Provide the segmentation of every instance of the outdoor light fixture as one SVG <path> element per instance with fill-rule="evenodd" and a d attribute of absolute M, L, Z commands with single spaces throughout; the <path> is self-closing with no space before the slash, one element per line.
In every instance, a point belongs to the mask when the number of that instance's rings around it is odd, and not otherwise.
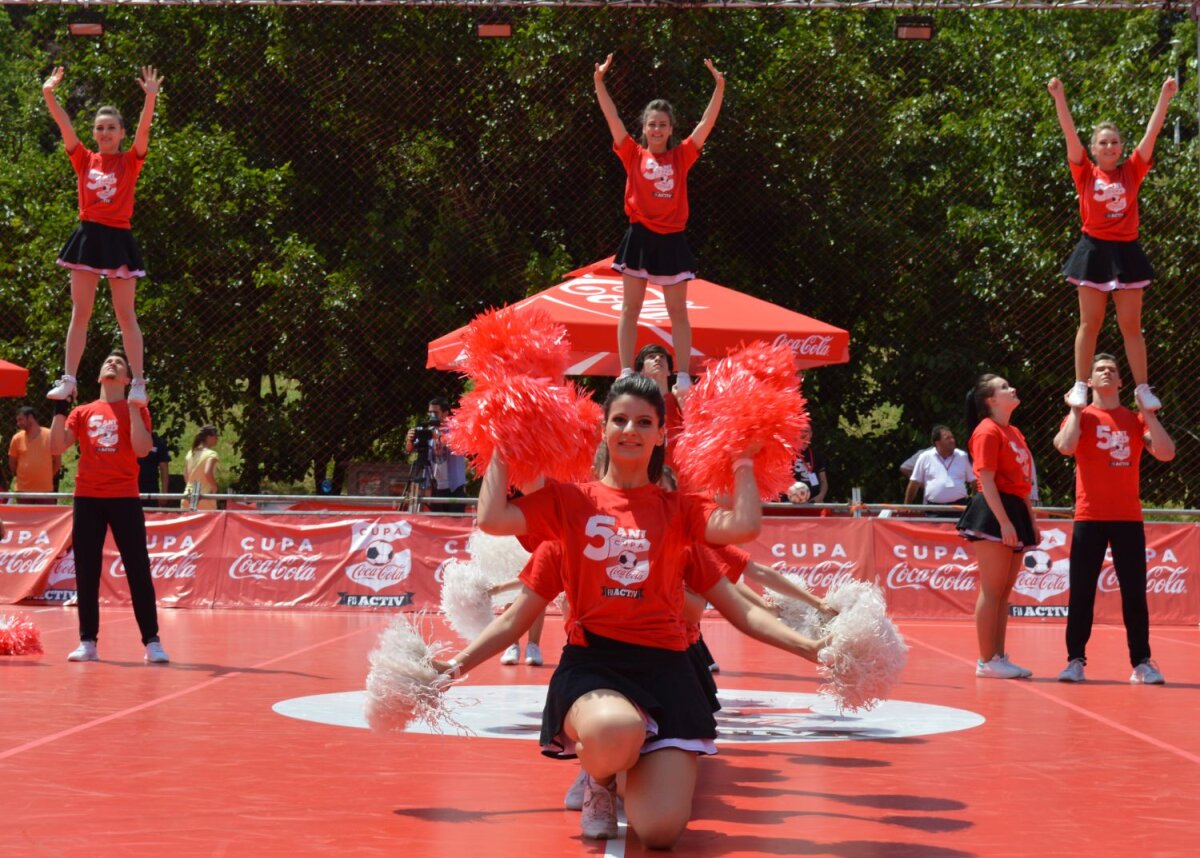
<path fill-rule="evenodd" d="M 85 11 L 72 16 L 67 25 L 68 32 L 71 36 L 82 37 L 101 37 L 104 32 L 104 25 L 103 20 L 97 13 Z"/>
<path fill-rule="evenodd" d="M 933 17 L 924 16 L 901 16 L 896 19 L 895 28 L 895 38 L 899 40 L 931 40 L 935 30 Z"/>
<path fill-rule="evenodd" d="M 513 29 L 511 14 L 507 11 L 494 8 L 484 12 L 477 21 L 477 35 L 481 38 L 507 38 L 511 37 Z"/>

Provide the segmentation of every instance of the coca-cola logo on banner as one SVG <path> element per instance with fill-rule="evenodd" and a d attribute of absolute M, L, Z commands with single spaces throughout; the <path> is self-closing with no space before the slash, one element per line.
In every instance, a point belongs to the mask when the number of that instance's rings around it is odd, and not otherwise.
<path fill-rule="evenodd" d="M 262 581 L 315 581 L 317 574 L 317 563 L 323 556 L 317 552 L 309 539 L 302 537 L 295 539 L 288 537 L 246 536 L 240 542 L 241 554 L 234 558 L 228 570 L 229 577 L 234 580 L 251 579 Z"/>
<path fill-rule="evenodd" d="M 962 543 L 899 543 L 891 547 L 896 561 L 887 573 L 887 585 L 890 590 L 921 589 L 943 592 L 967 592 L 975 589 L 975 563 Z"/>
<path fill-rule="evenodd" d="M 73 549 L 69 549 L 59 558 L 51 570 L 47 582 L 47 586 L 52 587 L 68 579 L 74 579 L 76 574 L 75 567 L 75 559 Z"/>
<path fill-rule="evenodd" d="M 1062 556 L 1055 558 L 1055 554 L 1062 555 L 1066 545 L 1067 537 L 1065 531 L 1057 528 L 1049 528 L 1042 531 L 1038 548 L 1024 553 L 1013 590 L 1039 602 L 1065 593 L 1069 588 L 1069 558 Z"/>
<path fill-rule="evenodd" d="M 587 276 L 570 280 L 560 285 L 558 291 L 571 296 L 583 298 L 585 304 L 595 307 L 606 307 L 614 316 L 619 315 L 623 300 L 623 281 L 618 279 Z M 669 319 L 664 292 L 652 285 L 647 285 L 642 310 L 640 316 L 641 320 L 665 321 Z M 708 309 L 688 299 L 687 306 L 689 311 Z"/>
<path fill-rule="evenodd" d="M 159 534 L 148 530 L 146 542 L 149 554 L 151 574 L 154 579 L 195 579 L 198 566 L 203 560 L 203 554 L 196 550 L 194 539 L 189 535 Z M 119 554 L 109 567 L 110 577 L 126 577 L 126 570 L 123 562 Z"/>
<path fill-rule="evenodd" d="M 807 589 L 823 589 L 852 580 L 859 565 L 858 561 L 850 559 L 843 544 L 835 542 L 830 544 L 818 543 L 776 543 L 771 546 L 771 554 L 779 560 L 773 564 L 773 568 L 781 573 L 799 578 L 799 583 Z"/>
<path fill-rule="evenodd" d="M 43 530 L 8 529 L 0 543 L 0 574 L 21 575 L 38 575 L 46 569 L 54 558 L 55 551 L 47 533 Z"/>
<path fill-rule="evenodd" d="M 772 344 L 777 347 L 783 345 L 789 347 L 797 356 L 829 357 L 833 339 L 833 335 L 810 335 L 803 338 L 790 338 L 786 333 L 780 333 Z"/>
<path fill-rule="evenodd" d="M 1181 564 L 1175 552 L 1169 548 L 1164 549 L 1160 559 L 1157 551 L 1151 547 L 1146 548 L 1147 565 L 1147 593 L 1181 597 L 1187 594 L 1187 577 L 1190 567 Z M 1111 549 L 1106 553 L 1105 564 L 1098 583 L 1098 589 L 1102 592 L 1119 592 L 1119 582 L 1112 564 Z"/>
<path fill-rule="evenodd" d="M 361 552 L 362 560 L 347 565 L 345 574 L 352 582 L 377 592 L 400 583 L 407 579 L 411 572 L 411 549 L 397 547 L 398 541 L 409 538 L 412 528 L 410 522 L 401 520 L 394 522 L 357 522 L 352 525 L 352 552 Z"/>

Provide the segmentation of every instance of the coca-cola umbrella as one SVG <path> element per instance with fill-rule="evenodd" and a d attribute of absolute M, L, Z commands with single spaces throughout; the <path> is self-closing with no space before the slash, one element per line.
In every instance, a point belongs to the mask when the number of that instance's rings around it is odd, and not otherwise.
<path fill-rule="evenodd" d="M 692 366 L 696 370 L 709 359 L 721 358 L 740 345 L 758 340 L 791 346 L 799 370 L 849 361 L 849 332 L 791 310 L 702 279 L 694 279 L 688 287 L 689 318 L 693 333 Z M 543 308 L 568 329 L 572 347 L 569 375 L 615 376 L 621 370 L 616 350 L 616 329 L 620 314 L 622 276 L 611 268 L 612 256 L 570 273 L 562 283 L 514 304 L 517 308 L 533 305 Z M 647 289 L 639 321 L 638 347 L 654 342 L 673 348 L 671 329 L 662 289 L 651 284 Z M 436 339 L 428 345 L 427 368 L 456 370 L 461 360 L 463 327 Z"/>
<path fill-rule="evenodd" d="M 0 397 L 26 397 L 29 371 L 21 366 L 0 359 Z"/>

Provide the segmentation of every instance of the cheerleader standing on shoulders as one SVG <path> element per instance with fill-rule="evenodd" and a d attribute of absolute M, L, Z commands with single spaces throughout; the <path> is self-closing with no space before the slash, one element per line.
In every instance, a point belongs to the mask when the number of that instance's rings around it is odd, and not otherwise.
<path fill-rule="evenodd" d="M 508 468 L 501 455 L 496 456 L 485 473 L 479 499 L 478 524 L 483 531 L 496 535 L 524 535 L 562 542 L 562 563 L 531 564 L 522 573 L 523 588 L 510 608 L 442 668 L 454 675 L 481 663 L 514 641 L 561 591 L 568 595 L 567 642 L 548 689 L 541 735 L 543 754 L 559 758 L 578 758 L 588 774 L 581 819 L 583 836 L 599 840 L 617 836 L 615 794 L 617 773 L 626 772 L 624 800 L 630 826 L 648 848 L 671 848 L 690 819 L 697 755 L 715 753 L 716 724 L 705 692 L 687 654 L 687 635 L 683 621 L 684 585 L 704 596 L 738 628 L 753 637 L 815 662 L 819 644 L 788 629 L 769 612 L 749 604 L 713 566 L 685 564 L 686 549 L 698 540 L 720 545 L 752 539 L 761 526 L 761 510 L 751 460 L 736 460 L 733 507 L 725 511 L 701 496 L 662 490 L 657 484 L 664 453 L 664 403 L 656 383 L 638 375 L 616 380 L 604 406 L 604 438 L 610 462 L 602 480 L 585 484 L 550 483 L 540 491 L 510 502 L 507 498 Z"/>
<path fill-rule="evenodd" d="M 603 64 L 595 64 L 594 80 L 597 98 L 612 135 L 614 149 L 626 169 L 625 210 L 631 223 L 617 250 L 613 267 L 623 275 L 623 303 L 618 326 L 618 350 L 623 374 L 632 374 L 637 338 L 637 325 L 648 282 L 662 289 L 670 321 L 677 373 L 676 388 L 681 394 L 690 387 L 691 330 L 687 312 L 687 284 L 695 275 L 696 261 L 684 234 L 688 218 L 687 176 L 714 126 L 721 107 L 725 80 L 710 59 L 704 61 L 715 82 L 714 90 L 706 110 L 690 137 L 671 149 L 670 145 L 676 121 L 671 103 L 661 99 L 652 100 L 641 113 L 642 137 L 640 145 L 630 137 L 606 88 L 604 77 L 612 66 L 613 54 L 609 54 Z"/>
<path fill-rule="evenodd" d="M 971 432 L 969 448 L 978 481 L 978 491 L 972 498 L 957 525 L 958 533 L 974 543 L 979 577 L 979 593 L 975 612 L 979 653 L 976 676 L 988 678 L 1025 678 L 1033 672 L 1009 661 L 1005 648 L 1009 596 L 1021 566 L 1023 553 L 1036 547 L 1041 542 L 1030 497 L 1032 486 L 1032 458 L 1022 432 L 1011 424 L 1011 415 L 1020 403 L 1016 390 L 1004 379 L 992 374 L 982 375 L 967 398 L 967 427 Z"/>
<path fill-rule="evenodd" d="M 1112 295 L 1127 357 L 1136 385 L 1135 398 L 1141 410 L 1158 410 L 1162 404 L 1149 387 L 1147 354 L 1141 323 L 1142 291 L 1155 274 L 1139 242 L 1138 190 L 1152 164 L 1154 147 L 1170 102 L 1179 87 L 1173 77 L 1165 80 L 1141 141 L 1126 162 L 1120 163 L 1125 143 L 1116 125 L 1105 121 L 1094 128 L 1089 149 L 1096 162 L 1088 158 L 1078 136 L 1061 81 L 1055 77 L 1047 84 L 1066 143 L 1069 166 L 1078 192 L 1083 234 L 1063 269 L 1068 281 L 1077 286 L 1080 316 L 1074 347 L 1075 383 L 1067 395 L 1068 407 L 1082 409 L 1088 405 L 1088 383 L 1099 332 L 1104 320 L 1109 291 Z"/>
<path fill-rule="evenodd" d="M 99 278 L 107 277 L 132 376 L 127 402 L 139 406 L 147 403 L 143 361 L 143 339 L 135 312 L 136 280 L 145 276 L 144 263 L 131 229 L 136 182 L 146 158 L 155 103 L 162 81 L 154 67 L 143 67 L 138 83 L 145 93 L 144 105 L 130 150 L 120 150 L 126 135 L 124 120 L 114 106 L 99 107 L 91 130 L 98 150 L 94 153 L 80 142 L 68 114 L 59 104 L 53 92 L 63 79 L 64 69 L 60 65 L 43 84 L 43 96 L 61 134 L 67 154 L 76 173 L 80 222 L 61 251 L 56 263 L 71 270 L 72 313 L 65 348 L 64 374 L 47 395 L 51 400 L 70 400 L 77 391 L 76 373 L 86 345 L 87 332 Z"/>

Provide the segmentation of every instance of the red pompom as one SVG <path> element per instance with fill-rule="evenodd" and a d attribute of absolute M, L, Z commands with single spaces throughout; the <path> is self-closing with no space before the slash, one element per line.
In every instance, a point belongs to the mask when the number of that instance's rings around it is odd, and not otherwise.
<path fill-rule="evenodd" d="M 733 491 L 733 459 L 753 445 L 761 444 L 761 449 L 754 457 L 754 471 L 761 498 L 773 501 L 793 484 L 793 463 L 801 448 L 801 434 L 809 423 L 792 352 L 785 346 L 772 347 L 758 341 L 709 366 L 703 378 L 692 388 L 685 401 L 683 429 L 673 452 L 683 483 L 689 490 L 723 495 Z"/>
<path fill-rule="evenodd" d="M 15 615 L 0 615 L 0 655 L 12 655 L 41 654 L 43 650 L 38 630 L 31 620 Z"/>
<path fill-rule="evenodd" d="M 548 312 L 539 307 L 526 307 L 519 309 L 503 308 L 482 313 L 467 326 L 462 339 L 464 354 L 460 370 L 475 381 L 495 381 L 518 375 L 547 379 L 555 383 L 562 383 L 569 361 L 570 344 L 565 327 L 555 321 Z"/>
<path fill-rule="evenodd" d="M 509 484 L 519 487 L 533 482 L 543 476 L 565 482 L 575 482 L 590 479 L 593 456 L 600 439 L 601 408 L 572 384 L 556 385 L 526 376 L 513 376 L 493 382 L 482 383 L 462 397 L 460 407 L 453 413 L 447 440 L 453 451 L 468 458 L 476 472 L 484 473 L 497 447 L 504 449 L 509 469 Z"/>

